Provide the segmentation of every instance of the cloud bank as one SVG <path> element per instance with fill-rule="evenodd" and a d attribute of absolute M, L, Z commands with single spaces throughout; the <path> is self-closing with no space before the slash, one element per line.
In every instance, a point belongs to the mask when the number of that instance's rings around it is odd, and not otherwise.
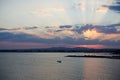
<path fill-rule="evenodd" d="M 33 43 L 38 44 L 46 45 L 46 48 L 48 43 L 49 47 L 51 46 L 51 47 L 56 45 L 57 46 L 64 46 L 66 45 L 67 47 L 82 46 L 87 45 L 91 46 L 98 45 L 112 47 L 110 46 L 117 47 L 115 46 L 120 47 L 120 24 L 118 23 L 119 24 L 103 25 L 94 25 L 90 24 L 82 25 L 60 25 L 60 26 L 56 28 L 52 27 L 48 27 L 45 28 L 47 33 L 48 34 L 42 34 L 42 36 L 45 36 L 43 37 L 42 38 L 40 34 L 39 36 L 34 34 L 33 35 L 28 33 L 24 33 L 20 32 L 16 33 L 7 31 L 6 30 L 5 28 L 1 28 L 0 30 L 5 30 L 0 32 L 0 44 L 3 45 L 3 43 L 14 43 L 18 44 L 17 43 L 21 46 L 23 46 L 18 43 L 26 43 L 28 46 L 30 43 L 35 44 Z M 35 29 L 38 27 L 26 27 L 28 28 L 23 28 L 27 30 L 31 29 Z M 47 37 L 48 35 L 48 38 L 43 38 L 46 37 Z M 51 29 L 50 31 L 49 28 Z M 2 47 L 1 45 L 0 47 Z M 47 31 L 48 30 L 48 33 Z M 53 38 L 50 38 L 51 37 Z"/>

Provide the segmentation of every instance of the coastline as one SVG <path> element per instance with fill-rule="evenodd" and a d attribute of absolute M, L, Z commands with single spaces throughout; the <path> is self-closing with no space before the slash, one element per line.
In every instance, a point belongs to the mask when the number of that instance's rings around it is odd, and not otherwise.
<path fill-rule="evenodd" d="M 72 57 L 85 58 L 102 58 L 115 59 L 120 59 L 120 55 L 104 55 L 100 56 L 96 55 L 68 55 L 64 57 Z"/>

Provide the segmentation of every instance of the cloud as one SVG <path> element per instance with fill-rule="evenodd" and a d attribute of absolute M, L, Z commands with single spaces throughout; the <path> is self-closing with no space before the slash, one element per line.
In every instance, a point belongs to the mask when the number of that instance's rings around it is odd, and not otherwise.
<path fill-rule="evenodd" d="M 95 28 L 100 32 L 107 34 L 120 34 L 120 31 L 117 30 L 117 28 L 120 28 L 120 23 L 116 24 L 114 24 L 103 26 L 99 26 Z"/>
<path fill-rule="evenodd" d="M 34 27 L 24 27 L 25 30 L 29 30 L 39 28 L 36 26 L 32 26 Z"/>
<path fill-rule="evenodd" d="M 113 5 L 109 6 L 110 9 L 116 11 L 120 12 L 120 1 L 118 0 L 116 0 L 116 1 L 115 5 Z"/>
<path fill-rule="evenodd" d="M 84 36 L 86 40 L 93 40 L 98 39 L 100 41 L 106 41 L 104 40 L 111 41 L 119 41 L 120 39 L 120 34 L 114 34 L 116 33 L 110 34 L 101 33 L 94 29 L 91 30 L 87 30 L 83 32 L 83 36 Z"/>
<path fill-rule="evenodd" d="M 96 12 L 102 13 L 106 13 L 109 9 L 108 7 L 101 7 L 97 9 Z"/>
<path fill-rule="evenodd" d="M 120 5 L 116 6 L 109 6 L 109 9 L 116 11 L 120 13 Z"/>
<path fill-rule="evenodd" d="M 7 41 L 5 40 L 10 41 L 14 41 L 12 42 L 16 41 L 18 42 L 21 41 L 26 41 L 27 38 L 34 38 L 32 37 L 34 36 L 23 33 L 18 33 L 4 32 L 0 32 L 0 37 L 1 35 L 0 40 L 1 41 L 5 41 L 3 40 Z"/>
<path fill-rule="evenodd" d="M 120 23 L 116 24 L 106 25 L 94 25 L 90 24 L 79 26 L 77 26 L 72 30 L 77 32 L 80 33 L 84 32 L 82 31 L 91 30 L 96 30 L 100 33 L 111 34 L 116 33 L 114 34 L 118 33 L 119 35 L 120 31 L 118 31 L 116 27 L 120 27 Z"/>
<path fill-rule="evenodd" d="M 68 35 L 66 34 L 70 35 L 74 35 L 74 32 L 70 30 L 64 29 L 66 30 L 62 30 L 61 33 L 65 34 Z"/>
<path fill-rule="evenodd" d="M 0 28 L 0 31 L 7 30 L 9 29 L 4 28 Z"/>
<path fill-rule="evenodd" d="M 53 46 L 48 44 L 42 43 L 38 43 L 26 42 L 28 43 L 24 42 L 11 42 L 3 41 L 1 42 L 0 43 L 0 49 L 28 49 L 41 48 L 48 48 Z"/>
<path fill-rule="evenodd" d="M 33 10 L 31 13 L 38 16 L 48 17 L 55 16 L 51 13 L 54 12 L 64 12 L 66 10 L 62 7 L 55 7 L 51 8 L 41 8 Z"/>
<path fill-rule="evenodd" d="M 118 29 L 114 27 L 99 27 L 97 28 L 96 28 L 98 32 L 104 33 L 107 34 L 114 34 L 112 33 L 116 34 L 120 34 L 120 31 L 116 30 Z"/>
<path fill-rule="evenodd" d="M 39 9 L 35 9 L 37 10 L 33 10 L 31 13 L 35 15 L 40 16 L 49 17 L 53 15 L 51 14 L 47 11 L 46 11 Z"/>
<path fill-rule="evenodd" d="M 75 32 L 76 32 L 81 35 L 82 35 L 85 40 L 96 40 L 96 39 L 100 41 L 106 41 L 104 40 L 111 41 L 119 41 L 120 39 L 120 32 L 119 27 L 120 29 L 120 24 L 116 24 L 106 25 L 98 25 L 86 24 L 88 25 L 77 26 L 73 29 L 71 30 Z"/>
<path fill-rule="evenodd" d="M 19 33 L 5 32 L 0 32 L 0 37 L 1 35 L 0 40 L 0 41 L 4 41 L 17 42 L 30 42 L 41 43 L 54 44 L 58 43 L 60 40 L 59 41 L 60 38 L 49 39 L 37 37 L 36 35 L 33 35 L 25 33 Z"/>
<path fill-rule="evenodd" d="M 71 28 L 73 26 L 69 25 L 63 25 L 59 26 L 59 28 Z"/>
<path fill-rule="evenodd" d="M 44 28 L 49 29 L 56 29 L 60 27 L 58 26 L 47 26 Z"/>
<path fill-rule="evenodd" d="M 109 8 L 109 9 L 117 12 L 120 13 L 120 1 L 116 0 L 116 2 L 111 5 L 102 5 L 103 8 Z"/>
<path fill-rule="evenodd" d="M 69 29 L 63 29 L 59 30 L 54 30 L 54 32 L 56 35 L 54 36 L 61 38 L 62 39 L 68 37 L 70 37 L 74 39 L 79 38 L 74 31 L 73 31 Z"/>
<path fill-rule="evenodd" d="M 41 44 L 41 43 L 45 44 L 49 44 L 53 45 L 58 44 L 77 45 L 95 45 L 97 44 L 110 46 L 114 45 L 118 45 L 119 47 L 120 43 L 119 44 L 120 40 L 120 23 L 117 24 L 105 25 L 94 25 L 90 24 L 82 25 L 69 25 L 69 27 L 65 25 L 66 26 L 60 25 L 64 27 L 59 28 L 61 27 L 59 26 L 56 27 L 50 26 L 44 28 L 47 29 L 40 34 L 31 34 L 27 32 L 29 31 L 27 31 L 23 33 L 21 31 L 17 32 L 19 31 L 14 32 L 16 31 L 7 31 L 6 28 L 0 28 L 0 30 L 4 30 L 0 32 L 0 42 L 6 41 L 4 42 L 21 43 L 37 43 Z M 38 28 L 39 27 L 34 26 L 32 27 L 24 27 L 19 29 L 21 29 L 30 30 Z"/>
<path fill-rule="evenodd" d="M 54 11 L 63 12 L 65 9 L 62 7 L 57 7 L 56 8 L 52 8 L 50 9 Z"/>
<path fill-rule="evenodd" d="M 120 31 L 120 23 L 116 24 L 104 25 L 94 25 L 90 24 L 82 25 L 70 25 L 70 26 L 69 28 L 65 26 L 62 25 L 62 27 L 58 26 L 61 28 L 52 29 L 54 28 L 51 29 L 50 27 L 48 28 L 47 29 L 47 30 L 52 32 L 54 33 L 54 37 L 59 37 L 61 38 L 70 37 L 74 39 L 85 38 L 87 41 L 87 39 L 90 40 L 91 38 L 91 40 L 95 39 L 104 40 L 108 39 L 107 40 L 111 39 L 109 40 L 115 40 L 113 41 L 118 40 L 119 40 L 119 38 L 115 38 L 114 34 L 115 35 L 118 37 L 119 37 Z M 106 37 L 106 36 L 108 37 L 109 34 L 111 38 L 106 38 L 101 39 L 102 37 Z M 51 34 L 50 32 L 49 34 Z"/>
<path fill-rule="evenodd" d="M 6 28 L 0 28 L 0 31 L 6 31 L 4 30 L 8 31 L 15 30 L 20 30 L 22 28 L 8 28 L 10 29 Z"/>
<path fill-rule="evenodd" d="M 34 35 L 27 34 L 23 33 L 19 33 L 15 34 L 17 33 L 5 32 L 0 32 L 0 42 L 4 42 L 3 41 L 7 42 L 22 43 L 37 43 L 41 44 L 39 43 L 46 44 L 52 44 L 50 45 L 54 44 L 52 45 L 57 44 L 62 44 L 75 45 L 79 45 L 77 44 L 82 45 L 92 45 L 96 44 L 107 45 L 119 45 L 120 47 L 120 40 L 114 41 L 111 40 L 110 42 L 108 39 L 102 40 L 104 41 L 99 41 L 99 40 L 95 38 L 93 39 L 83 39 L 85 38 L 74 39 L 70 37 L 66 37 L 61 39 L 62 38 L 57 37 L 52 39 L 39 38 Z M 93 36 L 98 32 L 94 32 L 92 33 L 96 33 L 94 34 L 86 37 L 88 37 Z"/>
<path fill-rule="evenodd" d="M 72 30 L 78 33 L 82 33 L 84 31 L 89 29 L 93 29 L 94 28 L 93 25 L 89 24 L 85 24 L 87 25 L 83 25 L 75 26 Z"/>
<path fill-rule="evenodd" d="M 90 40 L 99 39 L 101 36 L 102 38 L 102 33 L 97 32 L 95 29 L 90 30 L 89 28 L 88 30 L 84 31 L 83 30 L 83 35 L 86 40 Z"/>
<path fill-rule="evenodd" d="M 32 30 L 38 28 L 37 26 L 31 26 L 33 27 L 29 26 L 28 27 L 18 28 L 0 28 L 0 31 L 13 31 L 16 30 L 14 31 L 19 30 Z"/>
<path fill-rule="evenodd" d="M 103 34 L 101 38 L 99 39 L 102 41 L 106 40 L 113 41 L 120 41 L 120 34 Z"/>

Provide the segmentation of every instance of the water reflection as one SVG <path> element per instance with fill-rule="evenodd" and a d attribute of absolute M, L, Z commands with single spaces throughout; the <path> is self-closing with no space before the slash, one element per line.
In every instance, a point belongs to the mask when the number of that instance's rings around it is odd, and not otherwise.
<path fill-rule="evenodd" d="M 97 60 L 97 61 L 91 58 L 92 59 L 88 58 L 90 59 L 85 59 L 84 62 L 83 66 L 84 64 L 83 71 L 84 74 L 83 75 L 85 80 L 99 80 L 100 78 L 102 69 L 103 69 L 101 65 L 102 63 L 102 61 L 101 60 Z"/>
<path fill-rule="evenodd" d="M 118 68 L 117 69 L 119 68 L 115 65 L 109 64 L 109 60 L 111 59 L 101 59 L 87 58 L 88 59 L 84 59 L 84 65 L 83 69 L 85 69 L 83 71 L 84 75 L 83 73 L 84 79 L 85 80 L 119 80 L 120 78 L 119 79 L 120 74 L 119 76 L 114 74 L 114 72 L 118 74 L 119 74 L 118 71 L 114 71 L 114 69 Z M 118 65 L 119 67 L 119 64 Z"/>
<path fill-rule="evenodd" d="M 77 58 L 63 57 L 67 54 L 65 53 L 59 54 L 46 53 L 34 54 L 15 54 L 7 53 L 9 54 L 1 55 L 0 56 L 0 65 L 1 63 L 0 70 L 0 80 L 120 80 L 119 75 L 120 77 L 119 71 L 120 73 L 120 68 L 119 70 L 120 64 L 120 60 L 114 59 L 108 59 L 86 58 Z M 62 60 L 62 63 L 58 63 L 55 61 L 59 59 Z M 70 53 L 66 53 L 68 54 Z"/>

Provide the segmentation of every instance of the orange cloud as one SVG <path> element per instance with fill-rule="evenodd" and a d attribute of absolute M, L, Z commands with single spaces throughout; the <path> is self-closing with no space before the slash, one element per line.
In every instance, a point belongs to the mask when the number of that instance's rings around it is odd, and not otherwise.
<path fill-rule="evenodd" d="M 107 40 L 112 41 L 116 41 L 120 40 L 120 34 L 103 34 L 105 35 L 101 35 L 103 36 L 100 40 L 102 41 Z"/>
<path fill-rule="evenodd" d="M 98 39 L 100 41 L 108 40 L 111 41 L 116 41 L 120 40 L 120 34 L 114 34 L 116 33 L 112 34 L 107 34 L 98 32 L 96 29 L 90 29 L 92 30 L 89 29 L 85 31 L 83 31 L 83 37 L 87 40 L 91 40 Z"/>
<path fill-rule="evenodd" d="M 62 31 L 64 34 L 73 35 L 74 33 L 74 32 L 70 30 L 64 30 Z"/>
<path fill-rule="evenodd" d="M 84 36 L 86 40 L 90 40 L 97 39 L 102 36 L 103 33 L 98 33 L 96 29 L 90 29 L 92 30 L 89 29 L 85 31 L 83 31 L 83 36 Z"/>
<path fill-rule="evenodd" d="M 108 12 L 109 8 L 107 7 L 103 7 L 99 8 L 95 11 L 100 13 L 104 13 Z"/>

